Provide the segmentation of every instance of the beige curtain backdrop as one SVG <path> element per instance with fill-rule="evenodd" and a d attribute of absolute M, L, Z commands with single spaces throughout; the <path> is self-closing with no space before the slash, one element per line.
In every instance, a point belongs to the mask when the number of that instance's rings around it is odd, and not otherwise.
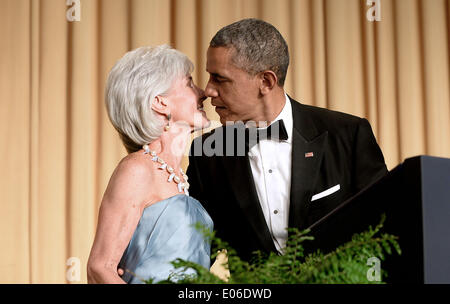
<path fill-rule="evenodd" d="M 286 84 L 286 92 L 300 102 L 341 111 L 368 118 L 390 169 L 409 157 L 421 154 L 450 157 L 450 126 L 449 55 L 450 3 L 445 0 L 380 0 L 382 20 L 371 22 L 365 17 L 370 6 L 363 0 L 178 0 L 81 0 L 81 21 L 68 22 L 66 12 L 72 5 L 66 5 L 66 0 L 0 0 L 0 245 L 0 283 L 67 283 L 76 278 L 76 271 L 67 279 L 66 273 L 76 269 L 78 257 L 80 264 L 80 282 L 86 282 L 86 264 L 95 233 L 99 204 L 113 169 L 126 152 L 109 122 L 103 104 L 103 90 L 108 71 L 125 52 L 140 46 L 168 43 L 187 54 L 195 64 L 194 78 L 202 88 L 206 85 L 205 59 L 207 46 L 214 33 L 223 26 L 245 17 L 257 17 L 274 24 L 286 38 L 290 48 L 291 62 Z M 218 119 L 208 100 L 207 112 L 214 121 Z"/>

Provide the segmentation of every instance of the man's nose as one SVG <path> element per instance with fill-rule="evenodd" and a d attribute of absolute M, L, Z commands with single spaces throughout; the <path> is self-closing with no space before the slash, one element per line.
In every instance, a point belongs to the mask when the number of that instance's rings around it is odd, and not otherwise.
<path fill-rule="evenodd" d="M 211 81 L 208 81 L 204 92 L 207 97 L 218 97 L 218 93 L 216 89 L 211 83 Z"/>

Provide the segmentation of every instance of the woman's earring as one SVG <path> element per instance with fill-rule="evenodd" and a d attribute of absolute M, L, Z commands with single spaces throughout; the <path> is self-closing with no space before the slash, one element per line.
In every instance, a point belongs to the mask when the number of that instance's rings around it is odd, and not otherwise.
<path fill-rule="evenodd" d="M 170 124 L 171 114 L 167 114 L 167 118 L 168 122 L 166 126 L 164 127 L 165 131 L 168 131 L 170 128 Z"/>

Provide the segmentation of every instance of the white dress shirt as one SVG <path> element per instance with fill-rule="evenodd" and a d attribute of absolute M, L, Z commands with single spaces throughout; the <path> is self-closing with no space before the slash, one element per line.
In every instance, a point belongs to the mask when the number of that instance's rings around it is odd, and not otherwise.
<path fill-rule="evenodd" d="M 291 162 L 293 122 L 291 103 L 287 95 L 285 94 L 286 101 L 282 110 L 272 123 L 282 118 L 288 135 L 288 139 L 280 141 L 276 140 L 264 139 L 250 149 L 248 154 L 251 168 L 257 193 L 266 222 L 273 239 L 276 248 L 281 254 L 286 244 L 288 235 L 287 231 L 289 215 L 291 176 Z"/>

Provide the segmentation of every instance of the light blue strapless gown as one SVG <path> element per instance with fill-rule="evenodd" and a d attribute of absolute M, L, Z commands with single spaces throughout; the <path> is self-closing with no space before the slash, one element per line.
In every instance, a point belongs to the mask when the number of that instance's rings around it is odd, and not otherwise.
<path fill-rule="evenodd" d="M 123 255 L 118 267 L 126 270 L 122 278 L 126 283 L 143 283 L 142 279 L 154 278 L 154 283 L 162 280 L 166 280 L 174 269 L 170 262 L 178 258 L 197 263 L 209 269 L 210 265 L 210 244 L 204 237 L 194 226 L 197 221 L 212 231 L 213 223 L 209 215 L 199 202 L 192 197 L 183 194 L 179 194 L 158 202 L 145 208 L 130 242 Z M 194 273 L 191 268 L 186 273 Z M 179 274 L 180 269 L 175 270 Z"/>

